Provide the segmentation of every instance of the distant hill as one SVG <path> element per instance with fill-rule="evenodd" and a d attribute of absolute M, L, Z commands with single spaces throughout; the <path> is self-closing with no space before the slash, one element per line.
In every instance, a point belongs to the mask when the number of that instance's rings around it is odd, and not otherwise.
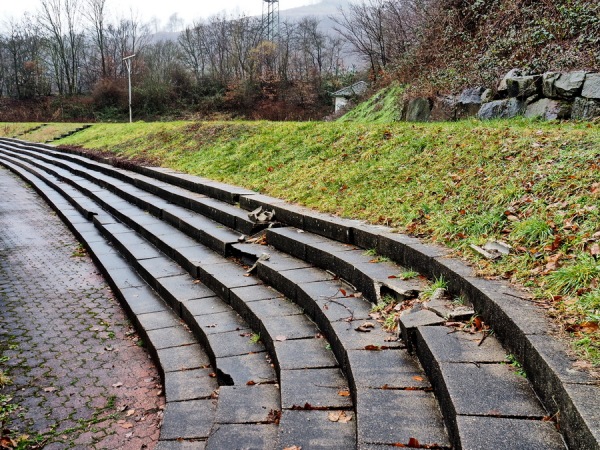
<path fill-rule="evenodd" d="M 322 0 L 321 2 L 311 5 L 287 9 L 281 9 L 283 5 L 280 1 L 280 20 L 283 21 L 287 20 L 292 21 L 297 21 L 306 16 L 313 16 L 321 21 L 321 26 L 323 31 L 328 31 L 332 29 L 335 23 L 329 18 L 332 16 L 338 16 L 340 7 L 347 8 L 350 3 L 350 0 Z"/>

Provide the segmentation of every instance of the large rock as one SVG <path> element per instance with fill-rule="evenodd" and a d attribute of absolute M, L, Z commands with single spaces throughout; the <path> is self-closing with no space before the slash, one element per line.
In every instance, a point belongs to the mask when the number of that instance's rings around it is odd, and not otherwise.
<path fill-rule="evenodd" d="M 579 120 L 586 120 L 598 117 L 600 117 L 600 100 L 589 99 L 581 97 L 575 99 L 572 107 L 572 111 L 571 118 Z"/>
<path fill-rule="evenodd" d="M 425 98 L 415 98 L 409 102 L 409 103 L 406 115 L 406 120 L 410 122 L 425 122 L 429 120 L 431 113 L 431 104 L 429 99 Z"/>
<path fill-rule="evenodd" d="M 501 81 L 498 86 L 497 91 L 498 95 L 502 97 L 506 97 L 508 93 L 508 85 L 507 81 L 512 78 L 522 76 L 523 74 L 521 69 L 514 68 L 509 71 Z"/>
<path fill-rule="evenodd" d="M 545 89 L 544 92 L 545 96 L 552 98 L 572 99 L 580 94 L 586 77 L 586 71 L 577 71 L 575 72 L 561 73 L 556 77 L 554 79 L 553 85 L 551 89 Z"/>
<path fill-rule="evenodd" d="M 509 99 L 493 101 L 488 103 L 483 104 L 478 113 L 479 120 L 488 120 L 500 118 L 512 118 L 517 116 L 523 114 L 525 107 L 525 102 L 522 101 L 516 98 L 509 98 Z"/>
<path fill-rule="evenodd" d="M 486 89 L 481 95 L 481 100 L 482 104 L 485 103 L 489 102 L 493 100 L 494 94 L 492 90 L 490 89 Z"/>
<path fill-rule="evenodd" d="M 591 99 L 600 99 L 600 73 L 588 73 L 585 79 L 581 95 L 586 98 Z"/>
<path fill-rule="evenodd" d="M 462 118 L 475 117 L 480 109 L 482 102 L 482 94 L 487 90 L 483 87 L 476 87 L 474 88 L 466 88 L 461 94 L 457 106 L 457 118 L 461 119 Z"/>
<path fill-rule="evenodd" d="M 555 87 L 555 83 L 561 74 L 558 72 L 547 72 L 543 74 L 542 81 L 542 91 L 544 97 L 552 98 L 556 98 L 557 96 Z"/>
<path fill-rule="evenodd" d="M 521 76 L 508 78 L 506 79 L 507 89 L 507 93 L 509 97 L 515 97 L 523 99 L 538 95 L 541 91 L 542 80 L 542 76 L 538 75 L 531 76 Z"/>
<path fill-rule="evenodd" d="M 459 101 L 462 104 L 468 105 L 469 104 L 481 104 L 482 102 L 481 98 L 483 93 L 487 90 L 483 87 L 476 87 L 474 88 L 468 88 L 463 91 L 460 96 Z"/>
<path fill-rule="evenodd" d="M 570 118 L 571 112 L 571 106 L 568 102 L 545 98 L 543 98 L 527 106 L 525 113 L 525 117 L 532 118 L 542 118 L 546 120 L 565 119 Z"/>
<path fill-rule="evenodd" d="M 431 121 L 452 121 L 456 120 L 457 116 L 457 104 L 458 100 L 457 96 L 449 95 L 445 95 L 436 97 L 431 111 L 430 118 Z"/>

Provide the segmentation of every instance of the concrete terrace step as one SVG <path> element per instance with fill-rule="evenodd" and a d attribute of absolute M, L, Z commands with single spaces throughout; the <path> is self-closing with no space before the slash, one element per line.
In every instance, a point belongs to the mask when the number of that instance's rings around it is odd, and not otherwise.
<path fill-rule="evenodd" d="M 416 328 L 414 346 L 445 412 L 444 417 L 455 448 L 490 448 L 503 437 L 510 436 L 512 449 L 564 449 L 565 445 L 547 411 L 543 408 L 527 380 L 507 363 L 507 354 L 493 334 L 484 338 L 479 333 L 473 334 L 445 326 L 420 326 Z M 483 437 L 482 430 L 490 430 Z"/>
<path fill-rule="evenodd" d="M 104 268 L 108 268 L 106 275 L 111 285 L 125 299 L 135 299 L 142 295 L 145 301 L 143 313 L 136 313 L 134 320 L 145 338 L 157 342 L 155 354 L 165 353 L 159 363 L 164 375 L 166 400 L 169 405 L 165 414 L 165 423 L 161 432 L 161 440 L 183 439 L 187 440 L 208 439 L 213 427 L 228 427 L 231 421 L 223 411 L 234 410 L 233 406 L 228 404 L 230 397 L 225 397 L 218 402 L 216 419 L 213 397 L 217 395 L 217 380 L 222 384 L 229 385 L 236 381 L 249 390 L 247 383 L 275 383 L 277 379 L 269 362 L 264 356 L 264 347 L 259 343 L 254 343 L 249 340 L 250 330 L 244 326 L 240 318 L 234 331 L 222 334 L 213 332 L 212 325 L 201 326 L 203 316 L 185 316 L 193 319 L 191 327 L 209 353 L 215 373 L 219 374 L 215 378 L 205 355 L 206 363 L 194 368 L 193 359 L 186 359 L 194 356 L 186 347 L 181 355 L 170 349 L 175 345 L 193 345 L 193 335 L 186 331 L 187 337 L 171 329 L 181 323 L 179 317 L 163 304 L 159 311 L 157 296 L 123 258 L 116 252 L 115 248 L 102 241 L 88 243 L 94 256 Z M 146 249 L 145 258 L 136 267 L 150 283 L 183 274 L 181 270 L 166 262 L 157 250 Z M 237 319 L 231 308 L 213 295 L 207 296 L 206 288 L 196 285 L 195 305 L 189 307 L 199 314 L 202 309 L 206 315 L 214 314 L 215 309 L 221 308 L 221 314 L 229 312 L 229 318 Z M 281 410 L 277 386 L 272 386 L 272 408 L 265 410 L 263 396 L 254 396 L 255 404 L 245 404 L 246 409 L 254 412 L 254 418 L 262 414 L 260 423 L 267 425 L 272 420 L 269 416 L 271 410 L 275 412 Z M 277 428 L 272 424 L 260 427 L 267 435 L 261 438 L 267 443 Z M 184 369 L 166 371 L 164 360 L 184 364 Z M 210 411 L 212 415 L 210 421 L 205 412 L 197 412 L 196 408 Z M 90 233 L 94 231 L 89 222 L 84 224 Z M 211 400 L 210 408 L 200 400 Z M 53 183 L 48 175 L 44 180 Z M 17 164 L 11 164 L 10 168 L 14 170 Z M 148 298 L 155 300 L 148 305 Z M 197 418 L 204 418 L 201 422 Z"/>
<path fill-rule="evenodd" d="M 1 138 L 0 146 L 27 153 L 31 159 L 44 152 L 45 162 L 29 160 L 33 164 L 62 164 L 64 180 L 81 185 L 95 200 L 125 208 L 125 197 L 162 219 L 223 256 L 235 255 L 250 264 L 266 251 L 272 258 L 257 263 L 256 276 L 299 305 L 295 306 L 264 284 L 229 289 L 228 300 L 254 330 L 260 330 L 269 351 L 276 353 L 281 343 L 307 340 L 287 338 L 289 328 L 277 315 L 302 317 L 301 312 L 308 314 L 326 338 L 347 377 L 356 412 L 356 444 L 337 447 L 381 448 L 395 444 L 463 448 L 560 448 L 561 444 L 551 422 L 540 420 L 550 415 L 557 420 L 569 448 L 600 449 L 600 406 L 589 399 L 597 398 L 600 388 L 595 380 L 573 368 L 564 347 L 551 336 L 542 313 L 526 300 L 526 294 L 505 284 L 476 278 L 468 265 L 446 257 L 446 250 L 393 232 L 386 228 L 329 216 L 233 186 L 183 174 L 171 170 L 126 165 L 131 171 L 111 166 L 112 160 L 97 158 L 95 162 L 71 150 L 68 154 L 53 148 Z M 479 361 L 481 354 L 471 345 L 464 348 L 458 360 L 447 360 L 436 344 L 453 342 L 429 335 L 446 329 L 444 317 L 426 309 L 402 317 L 403 342 L 391 341 L 379 329 L 363 334 L 353 329 L 368 319 L 371 303 L 388 294 L 400 300 L 414 296 L 423 285 L 407 283 L 396 275 L 404 267 L 416 270 L 431 279 L 443 276 L 452 295 L 464 297 L 496 333 L 486 339 L 486 345 L 501 345 L 523 364 L 529 383 L 518 377 L 498 361 Z M 179 237 L 160 247 L 171 234 L 166 224 L 150 223 L 149 214 L 123 210 L 120 219 L 190 272 L 215 280 L 224 264 L 212 261 L 212 270 L 201 271 L 202 259 L 194 261 Z M 267 229 L 266 234 L 270 247 L 236 243 L 243 226 L 236 225 L 236 217 L 247 218 L 245 211 L 261 206 L 276 212 L 276 220 L 289 227 Z M 309 428 L 327 411 L 288 409 L 280 420 L 280 445 L 295 445 L 296 431 Z M 148 193 L 158 183 L 163 193 L 174 191 L 176 196 L 203 199 L 207 196 L 219 201 L 217 211 L 206 208 L 199 213 L 185 209 L 185 199 L 177 205 Z M 510 391 L 517 400 L 514 413 L 506 410 L 498 391 Z M 220 431 L 221 443 L 228 443 L 249 427 L 231 428 Z M 275 360 L 280 377 L 299 374 L 301 369 Z M 90 218 L 95 207 L 81 194 L 77 206 Z M 267 320 L 274 310 L 277 314 L 267 333 L 255 316 L 260 312 Z M 367 248 L 396 262 L 399 266 L 386 262 L 372 263 L 373 251 L 365 254 Z M 318 432 L 333 437 L 332 423 L 324 421 Z M 229 261 L 227 266 L 238 279 L 244 270 Z M 441 403 L 451 440 L 446 435 L 437 403 Z M 481 394 L 473 396 L 470 379 L 478 380 Z M 95 180 L 111 189 L 112 195 L 89 183 Z M 432 427 L 410 428 L 423 420 Z M 233 228 L 219 228 L 212 219 L 225 223 Z M 112 220 L 99 214 L 95 222 L 108 221 Z M 318 442 L 317 436 L 308 437 L 310 446 Z M 546 409 L 537 404 L 531 386 Z M 224 283 L 209 284 L 217 292 Z M 491 401 L 481 402 L 487 392 Z M 507 437 L 508 430 L 519 438 Z M 235 218 L 218 219 L 223 214 Z M 140 245 L 138 257 L 145 251 Z"/>
<path fill-rule="evenodd" d="M 241 233 L 251 234 L 261 228 L 249 219 L 246 212 L 218 199 L 213 199 L 178 186 L 174 186 L 147 176 L 133 173 L 129 171 L 116 169 L 109 165 L 97 163 L 84 158 L 71 157 L 69 161 L 64 161 L 64 154 L 46 149 L 42 150 L 38 149 L 34 154 L 38 158 L 46 162 L 51 163 L 97 183 L 128 200 L 136 203 L 141 207 L 152 210 L 153 203 L 144 200 L 145 194 L 150 193 L 172 204 L 197 212 Z M 14 144 L 9 149 L 31 155 L 31 147 Z"/>
<path fill-rule="evenodd" d="M 350 418 L 353 401 L 359 397 L 363 400 L 356 409 L 365 412 L 343 427 L 346 442 L 359 440 L 360 445 L 408 443 L 412 439 L 442 448 L 449 445 L 438 407 L 427 383 L 416 383 L 411 377 L 423 379 L 424 375 L 414 360 L 400 353 L 401 345 L 390 335 L 379 328 L 364 334 L 354 329 L 369 318 L 371 304 L 349 288 L 347 292 L 328 273 L 292 257 L 279 254 L 271 260 L 259 264 L 257 274 L 302 306 L 311 318 L 318 321 L 323 335 L 330 340 L 332 349 L 348 375 L 350 383 L 341 376 L 337 364 L 322 339 L 313 339 L 318 330 L 301 314 L 261 318 L 252 316 L 255 298 L 274 297 L 271 290 L 262 291 L 258 279 L 246 277 L 243 269 L 230 263 L 219 263 L 213 258 L 206 264 L 189 261 L 179 261 L 183 267 L 192 267 L 202 281 L 226 300 L 235 291 L 231 301 L 241 313 L 262 330 L 265 344 L 273 356 L 280 378 L 283 414 L 280 438 L 292 436 L 297 442 L 299 435 L 286 431 L 286 426 L 297 422 L 284 420 L 291 411 L 303 410 L 303 420 L 322 415 L 321 409 L 346 409 Z M 127 222 L 167 254 L 172 246 L 163 239 L 168 235 L 171 244 L 187 237 L 179 231 L 146 214 L 137 206 L 125 203 L 114 194 L 102 191 L 76 175 L 69 178 L 69 172 L 46 162 L 37 161 L 33 154 L 11 153 L 68 181 L 89 195 L 113 215 Z M 189 317 L 184 303 L 176 304 L 159 282 L 178 278 L 177 268 L 168 263 L 154 264 L 156 256 L 135 237 L 130 245 L 142 260 L 138 269 L 171 304 L 176 311 L 180 308 L 182 317 Z M 128 247 L 122 240 L 132 238 L 126 230 L 109 218 L 99 218 L 95 223 L 104 230 L 110 229 L 118 248 Z M 402 427 L 390 426 L 374 432 L 373 426 L 382 410 L 402 420 Z M 264 247 L 245 244 L 230 245 L 234 253 L 251 259 Z M 390 374 L 387 365 L 392 360 L 404 366 L 405 377 L 401 379 Z M 337 426 L 313 418 L 313 428 L 327 434 Z M 154 276 L 147 274 L 145 266 L 162 271 Z M 379 378 L 383 383 L 374 387 L 367 379 Z M 355 374 L 347 352 L 351 352 L 357 368 Z M 213 358 L 214 364 L 221 374 L 219 359 Z M 403 412 L 412 408 L 414 412 L 406 418 Z M 348 392 L 352 398 L 340 396 L 339 392 Z M 181 218 L 173 215 L 172 222 L 179 223 Z M 208 349 L 215 345 L 202 339 Z M 421 422 L 430 423 L 428 427 L 419 426 Z M 210 233 L 210 227 L 205 227 L 205 232 Z M 407 391 L 400 396 L 399 390 Z"/>
<path fill-rule="evenodd" d="M 236 287 L 235 297 L 238 305 L 255 300 L 258 307 L 244 307 L 245 315 L 250 316 L 261 332 L 262 341 L 268 342 L 276 361 L 281 382 L 281 405 L 268 410 L 279 411 L 283 405 L 282 421 L 291 410 L 306 410 L 306 418 L 316 414 L 313 409 L 347 410 L 347 417 L 352 417 L 352 400 L 337 393 L 347 391 L 348 385 L 330 351 L 326 350 L 327 343 L 321 338 L 315 338 L 319 331 L 306 317 L 291 309 L 281 295 L 265 288 L 251 278 L 247 278 L 243 269 L 214 253 L 206 265 L 188 261 L 186 265 L 200 272 L 201 278 L 227 299 L 231 290 Z M 222 385 L 236 384 L 238 396 L 245 390 L 253 391 L 246 383 L 258 384 L 274 382 L 274 376 L 270 372 L 256 367 L 258 361 L 265 360 L 256 344 L 251 344 L 243 322 L 224 302 L 214 296 L 213 292 L 199 285 L 177 265 L 169 261 L 156 249 L 131 229 L 108 216 L 93 219 L 96 224 L 146 279 L 186 321 L 208 350 Z M 301 445 L 305 441 L 286 428 L 296 422 L 285 420 L 279 431 L 284 436 L 293 436 Z M 354 442 L 354 421 L 342 426 L 346 442 Z M 273 297 L 279 302 L 281 314 L 266 310 L 264 303 Z M 315 420 L 314 430 L 325 424 L 329 430 L 340 426 Z M 247 401 L 262 399 L 262 395 L 247 395 Z M 167 235 L 172 237 L 183 233 L 173 229 Z M 256 414 L 244 419 L 246 425 L 252 421 Z M 272 427 L 260 427 L 266 432 L 272 433 Z M 149 218 L 148 228 L 156 224 Z M 246 412 L 251 409 L 249 404 L 245 404 Z M 263 415 L 261 422 L 267 421 L 268 417 Z M 223 422 L 219 429 L 227 428 Z M 218 408 L 223 407 L 222 399 Z"/>
<path fill-rule="evenodd" d="M 207 375 L 212 371 L 209 359 L 195 338 L 179 319 L 115 251 L 91 224 L 87 218 L 83 216 L 60 194 L 39 178 L 5 159 L 1 159 L 1 163 L 30 183 L 35 189 L 61 217 L 71 230 L 85 246 L 97 265 L 105 276 L 121 303 L 128 312 L 159 368 L 165 389 L 166 405 L 161 434 L 161 440 L 167 441 L 171 439 L 181 442 L 203 440 L 208 438 L 213 424 L 216 419 L 215 412 L 216 401 L 214 394 L 218 388 L 216 380 Z M 194 410 L 194 416 L 181 414 L 187 410 Z"/>
<path fill-rule="evenodd" d="M 436 449 L 449 447 L 449 443 L 435 399 L 431 392 L 431 387 L 417 361 L 409 355 L 401 342 L 372 322 L 375 328 L 366 334 L 355 329 L 370 321 L 371 304 L 352 288 L 323 270 L 319 270 L 298 259 L 259 245 L 237 243 L 234 247 L 237 255 L 243 258 L 256 259 L 267 250 L 270 259 L 257 261 L 257 276 L 295 302 L 313 319 L 330 342 L 337 359 L 341 364 L 350 381 L 350 391 L 356 403 L 358 446 L 408 444 L 412 439 Z M 382 415 L 390 420 L 381 422 Z"/>
<path fill-rule="evenodd" d="M 368 252 L 354 245 L 342 243 L 293 227 L 267 229 L 267 243 L 281 251 L 334 273 L 339 277 L 347 281 L 372 302 L 377 303 L 384 295 L 390 295 L 400 301 L 416 298 L 426 286 L 426 282 L 418 278 L 403 280 L 401 274 L 408 269 L 381 258 L 372 252 Z"/>

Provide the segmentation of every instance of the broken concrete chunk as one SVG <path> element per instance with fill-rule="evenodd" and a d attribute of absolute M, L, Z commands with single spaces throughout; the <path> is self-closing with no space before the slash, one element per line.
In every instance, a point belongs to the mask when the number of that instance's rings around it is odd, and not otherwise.
<path fill-rule="evenodd" d="M 500 241 L 489 241 L 484 245 L 483 249 L 487 251 L 492 253 L 494 252 L 498 252 L 504 255 L 510 254 L 513 248 L 508 244 L 504 242 Z"/>
<path fill-rule="evenodd" d="M 249 268 L 246 272 L 248 274 L 254 271 L 260 261 L 266 261 L 270 259 L 270 254 L 266 253 L 262 253 L 254 264 L 254 265 Z"/>
<path fill-rule="evenodd" d="M 495 260 L 501 258 L 502 254 L 495 252 L 493 253 L 486 250 L 476 245 L 472 244 L 470 244 L 470 248 L 480 255 L 487 259 L 491 260 Z"/>
<path fill-rule="evenodd" d="M 266 223 L 272 221 L 275 215 L 275 210 L 267 211 L 269 210 L 264 210 L 262 205 L 248 214 L 249 219 L 257 223 Z"/>

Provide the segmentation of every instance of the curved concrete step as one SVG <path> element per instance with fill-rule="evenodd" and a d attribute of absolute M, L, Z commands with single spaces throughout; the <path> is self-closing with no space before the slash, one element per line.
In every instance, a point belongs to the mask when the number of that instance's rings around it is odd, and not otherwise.
<path fill-rule="evenodd" d="M 416 330 L 414 346 L 429 378 L 445 413 L 444 417 L 455 448 L 491 448 L 510 435 L 511 449 L 564 449 L 565 445 L 552 419 L 541 405 L 525 375 L 509 364 L 506 352 L 493 335 L 484 337 L 479 333 L 474 334 L 443 326 L 418 326 Z M 487 431 L 482 437 L 482 429 Z"/>
<path fill-rule="evenodd" d="M 209 359 L 196 339 L 159 297 L 139 276 L 122 257 L 118 255 L 95 228 L 61 195 L 41 179 L 6 159 L 0 158 L 0 163 L 27 181 L 52 207 L 84 245 L 102 272 L 143 338 L 158 366 L 165 389 L 166 405 L 160 439 L 166 442 L 193 442 L 207 440 L 216 419 L 215 408 L 217 403 L 215 393 L 219 389 L 216 380 L 208 376 L 212 371 Z"/>
<path fill-rule="evenodd" d="M 542 315 L 523 299 L 524 295 L 504 284 L 475 278 L 470 268 L 460 262 L 445 257 L 445 249 L 423 244 L 413 238 L 392 233 L 388 229 L 336 218 L 321 214 L 239 188 L 177 173 L 166 169 L 148 168 L 131 166 L 132 171 L 170 183 L 197 193 L 212 196 L 232 204 L 239 201 L 240 207 L 250 210 L 260 206 L 275 210 L 277 220 L 301 229 L 304 233 L 288 228 L 266 230 L 269 243 L 287 252 L 286 245 L 292 254 L 329 270 L 337 264 L 338 276 L 359 285 L 369 299 L 377 298 L 378 293 L 394 294 L 383 288 L 385 271 L 372 277 L 365 289 L 356 274 L 356 265 L 361 265 L 359 250 L 332 241 L 368 249 L 376 249 L 377 254 L 388 257 L 431 278 L 445 277 L 452 295 L 461 295 L 474 305 L 475 309 L 494 330 L 502 343 L 523 365 L 536 392 L 553 416 L 555 412 L 565 437 L 572 448 L 599 448 L 600 425 L 596 419 L 599 410 L 587 401 L 598 394 L 598 386 L 589 377 L 572 369 L 564 349 L 550 337 Z M 422 311 L 410 317 L 411 322 L 405 328 L 405 342 L 409 347 L 414 346 L 428 371 L 440 402 L 444 405 L 444 387 L 449 392 L 457 387 L 447 371 L 438 377 L 425 360 L 427 345 L 417 339 L 420 327 L 443 324 L 444 320 L 428 311 Z M 447 404 L 445 418 L 454 443 L 459 442 L 467 446 L 485 444 L 482 448 L 494 448 L 500 437 L 491 432 L 481 441 L 470 440 L 468 431 L 478 426 L 493 423 L 483 416 L 470 416 L 458 408 L 454 414 Z M 320 290 L 330 281 L 329 296 L 340 297 L 340 280 L 321 280 L 306 278 L 308 268 L 303 268 L 272 270 L 263 262 L 259 262 L 257 272 L 264 280 L 269 272 L 282 287 L 289 281 L 298 281 L 313 289 L 318 285 Z M 346 357 L 339 350 L 336 355 L 340 361 L 355 359 L 353 371 L 349 371 L 347 362 L 341 363 L 348 373 L 353 394 L 357 401 L 356 409 L 360 412 L 359 381 L 352 380 L 360 361 L 371 361 L 365 350 L 351 350 Z M 219 253 L 234 249 L 237 233 L 229 231 L 231 239 L 216 238 Z M 178 206 L 172 213 L 165 208 L 159 212 L 173 223 L 184 212 Z M 338 320 L 349 310 L 335 302 L 328 302 L 326 311 L 333 319 L 334 313 L 328 307 L 338 308 Z M 500 424 L 509 424 L 517 431 L 525 422 L 518 425 L 514 421 L 525 420 L 511 417 L 496 417 Z M 45 146 L 43 150 L 60 158 L 60 151 Z M 405 352 L 391 351 L 377 352 L 382 354 L 411 356 Z M 535 422 L 547 431 L 549 423 L 537 420 L 537 416 L 530 422 Z M 106 160 L 100 163 L 92 161 L 93 165 L 104 164 L 107 171 L 123 171 L 109 167 Z M 198 233 L 199 228 L 187 223 L 189 234 Z M 314 305 L 314 300 L 326 298 L 319 294 L 305 305 Z M 84 156 L 64 155 L 69 158 L 85 160 Z M 336 330 L 324 330 L 324 334 L 333 336 Z M 345 298 L 352 289 L 344 284 Z M 37 147 L 15 142 L 10 145 Z M 325 315 L 315 307 L 314 315 Z M 304 239 L 294 239 L 297 235 L 309 236 Z M 364 413 L 358 413 L 359 430 L 361 418 Z M 332 339 L 334 350 L 336 342 Z"/>
<path fill-rule="evenodd" d="M 401 357 L 392 358 L 398 362 L 405 362 L 404 368 L 407 372 L 403 383 L 388 383 L 384 393 L 380 386 L 357 389 L 363 382 L 354 373 L 347 351 L 364 351 L 355 355 L 358 360 L 368 358 L 372 373 L 386 375 L 385 363 L 389 361 L 391 355 L 380 355 L 379 350 L 399 349 L 400 345 L 378 327 L 370 333 L 361 333 L 354 330 L 369 317 L 371 305 L 353 291 L 345 294 L 338 281 L 332 281 L 333 277 L 325 272 L 309 267 L 294 257 L 278 257 L 258 264 L 258 276 L 302 306 L 310 317 L 318 323 L 327 339 L 332 342 L 332 349 L 343 366 L 350 379 L 352 398 L 356 400 L 360 394 L 361 402 L 357 406 L 357 411 L 365 411 L 357 419 L 359 443 L 382 443 L 386 444 L 407 443 L 413 438 L 422 444 L 443 447 L 449 445 L 437 406 L 427 384 L 420 386 L 413 379 L 423 379 L 423 374 L 414 362 Z M 284 335 L 285 339 L 273 342 L 273 334 L 269 333 L 268 343 L 284 380 L 297 380 L 286 370 L 310 369 L 323 369 L 305 375 L 314 380 L 318 379 L 319 373 L 326 374 L 325 367 L 335 367 L 332 361 L 312 361 L 313 368 L 297 358 L 298 353 L 314 360 L 323 346 L 310 341 L 292 342 Z M 127 211 L 119 211 L 119 200 L 106 193 L 97 191 L 95 187 L 87 187 L 79 180 L 71 178 L 81 189 L 102 203 L 105 208 L 123 220 L 135 222 L 139 231 L 157 228 L 163 234 L 172 236 L 173 231 L 168 231 L 168 227 L 146 216 L 134 206 L 128 204 Z M 244 272 L 230 267 L 209 265 L 207 271 L 198 266 L 200 278 L 223 297 L 227 298 L 227 288 L 242 286 L 231 285 L 231 279 L 241 280 L 246 285 L 252 285 L 253 281 L 243 277 Z M 357 271 L 364 281 L 362 285 L 366 287 L 370 280 L 372 297 L 377 298 L 375 283 L 366 273 L 375 273 L 382 279 L 400 271 L 399 267 L 389 264 L 379 270 L 361 250 L 353 253 L 353 263 L 360 267 Z M 390 415 L 396 414 L 404 426 L 380 430 L 373 427 L 378 413 L 378 405 L 383 401 Z M 171 222 L 178 223 L 195 215 L 188 212 L 171 208 L 169 216 Z M 232 246 L 239 255 L 252 257 L 251 246 L 241 244 Z M 69 175 L 45 163 L 31 162 L 66 179 Z M 293 391 L 282 387 L 282 408 L 299 408 L 297 404 L 287 401 L 284 393 Z M 318 407 L 340 407 L 344 404 L 334 394 L 330 403 Z M 155 205 L 161 201 L 147 196 L 144 201 Z M 415 413 L 406 418 L 404 412 L 412 407 Z M 80 176 L 83 172 L 70 166 L 71 170 Z M 216 247 L 231 247 L 232 241 Z M 228 280 L 230 286 L 226 286 L 218 277 Z M 153 242 L 160 242 L 160 236 L 154 236 Z M 128 189 L 121 188 L 113 191 L 122 193 Z M 402 396 L 393 391 L 406 390 Z M 429 427 L 419 426 L 423 422 L 430 423 Z M 422 405 L 420 409 L 410 405 L 414 403 Z M 346 262 L 345 256 L 340 256 L 340 261 Z M 287 320 L 299 320 L 288 315 Z M 26 159 L 35 156 L 29 153 Z M 206 226 L 204 232 L 210 233 Z M 407 392 L 420 390 L 424 392 Z"/>
<path fill-rule="evenodd" d="M 244 314 L 251 317 L 274 356 L 281 382 L 281 406 L 266 410 L 261 419 L 262 424 L 268 421 L 268 413 L 283 410 L 282 419 L 286 425 L 278 427 L 283 436 L 295 435 L 286 428 L 296 422 L 285 419 L 290 410 L 305 410 L 307 416 L 314 415 L 313 410 L 333 409 L 346 411 L 346 417 L 353 417 L 351 398 L 338 394 L 348 391 L 348 385 L 330 351 L 326 350 L 327 342 L 317 336 L 319 330 L 298 311 L 292 314 L 279 293 L 261 292 L 264 287 L 255 279 L 246 276 L 245 270 L 214 253 L 207 261 L 186 261 L 186 265 L 198 273 L 199 277 L 228 300 L 231 290 L 236 289 L 235 297 L 238 303 L 256 301 L 263 306 L 245 308 Z M 242 320 L 210 290 L 198 284 L 177 265 L 168 261 L 161 253 L 131 229 L 108 216 L 93 219 L 96 224 L 146 279 L 186 321 L 201 340 L 209 352 L 222 384 L 236 384 L 236 396 L 248 391 L 246 401 L 265 399 L 252 390 L 253 384 L 272 383 L 274 378 L 267 370 L 252 368 L 264 358 L 249 340 L 250 331 L 245 328 Z M 278 298 L 282 314 L 266 313 L 264 298 Z M 123 206 L 106 199 L 110 194 L 94 191 L 94 195 L 104 199 L 104 204 L 113 212 Z M 354 422 L 342 425 L 346 442 L 354 442 Z M 160 238 L 166 234 L 172 238 L 183 234 L 177 230 L 172 229 L 163 235 L 154 236 L 165 247 L 169 245 Z M 160 223 L 146 215 L 146 221 L 139 226 L 150 228 Z M 315 422 L 315 431 L 323 424 L 330 428 L 340 428 L 338 424 Z M 135 217 L 144 215 L 139 211 L 131 212 L 138 207 L 130 206 L 128 212 Z M 257 417 L 255 413 L 245 418 L 243 424 L 249 424 Z M 218 425 L 223 430 L 233 424 L 224 422 Z M 294 437 L 299 445 L 306 441 L 298 436 Z M 221 399 L 217 413 L 226 407 Z M 272 434 L 272 427 L 259 427 Z M 218 414 L 218 420 L 224 421 L 225 414 Z M 252 408 L 245 404 L 246 411 Z M 197 245 L 188 249 L 197 249 Z"/>
<path fill-rule="evenodd" d="M 44 161 L 71 171 L 75 174 L 93 181 L 145 209 L 152 210 L 153 203 L 143 201 L 144 194 L 149 193 L 170 203 L 210 217 L 221 224 L 245 234 L 250 234 L 267 225 L 261 226 L 250 220 L 246 212 L 223 201 L 192 192 L 184 188 L 171 185 L 141 174 L 133 174 L 126 170 L 116 170 L 110 165 L 96 163 L 88 159 L 71 157 L 69 161 L 65 161 L 64 154 L 46 149 L 15 145 L 10 148 L 14 151 L 32 155 Z"/>
<path fill-rule="evenodd" d="M 191 346 L 192 335 L 186 330 L 187 337 L 181 335 L 175 327 L 183 329 L 179 316 L 163 304 L 162 309 L 137 312 L 133 318 L 143 337 L 156 343 L 155 357 L 164 356 L 157 361 L 163 373 L 167 406 L 161 440 L 207 440 L 209 448 L 215 428 L 229 427 L 235 419 L 230 418 L 227 413 L 235 410 L 235 397 L 227 396 L 219 400 L 215 416 L 215 400 L 220 394 L 217 383 L 227 385 L 234 384 L 233 376 L 239 382 L 244 381 L 241 387 L 250 388 L 246 383 L 275 383 L 277 379 L 269 362 L 264 356 L 262 344 L 249 341 L 250 330 L 238 321 L 239 329 L 221 334 L 213 333 L 210 326 L 203 328 L 193 315 L 195 326 L 190 326 L 209 354 L 214 370 L 208 363 L 198 367 L 189 367 L 197 365 L 190 358 L 194 356 L 188 348 L 173 350 L 173 344 Z M 129 262 L 119 255 L 115 248 L 105 242 L 95 241 L 88 243 L 93 256 L 106 271 L 106 275 L 111 285 L 125 299 L 143 296 L 145 303 L 139 308 L 154 309 L 147 302 L 150 295 L 154 296 L 153 304 L 162 303 L 142 278 L 154 284 L 173 276 L 182 275 L 182 270 L 169 263 L 156 249 L 145 247 L 145 259 L 135 260 L 134 266 L 142 275 L 132 269 Z M 272 410 L 276 417 L 281 408 L 277 386 L 261 388 L 256 393 L 247 397 L 246 410 L 253 411 L 253 416 L 245 423 L 251 423 L 260 415 L 261 435 L 255 434 L 255 438 L 270 442 L 277 433 L 275 419 L 268 416 Z M 196 285 L 198 289 L 194 300 L 225 308 L 230 318 L 237 319 L 231 308 L 206 289 Z M 168 361 L 183 364 L 182 368 L 163 370 Z M 52 185 L 59 182 L 37 172 L 37 175 Z M 84 224 L 90 235 L 95 231 L 88 222 Z M 68 195 L 70 186 L 63 186 L 63 193 Z M 33 168 L 21 164 L 23 169 L 35 172 Z M 12 160 L 11 169 L 15 170 L 18 162 Z M 208 304 L 202 303 L 207 313 L 213 313 L 207 309 Z M 205 408 L 208 412 L 197 412 L 198 408 Z M 210 401 L 210 409 L 204 400 Z M 131 255 L 126 253 L 127 258 L 131 261 Z M 83 239 L 89 236 L 79 235 Z M 265 402 L 270 408 L 266 410 Z"/>

